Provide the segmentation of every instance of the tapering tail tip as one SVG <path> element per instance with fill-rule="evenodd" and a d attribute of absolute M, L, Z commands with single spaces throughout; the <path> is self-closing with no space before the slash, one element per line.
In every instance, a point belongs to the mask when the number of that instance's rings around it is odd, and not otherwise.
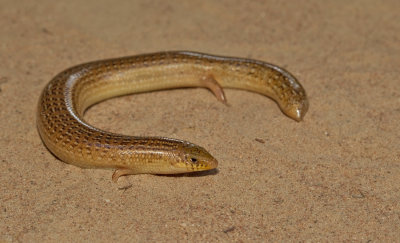
<path fill-rule="evenodd" d="M 304 117 L 308 110 L 309 106 L 308 102 L 307 100 L 303 101 L 303 102 L 293 106 L 289 109 L 285 110 L 284 113 L 290 117 L 298 122 L 302 121 Z"/>

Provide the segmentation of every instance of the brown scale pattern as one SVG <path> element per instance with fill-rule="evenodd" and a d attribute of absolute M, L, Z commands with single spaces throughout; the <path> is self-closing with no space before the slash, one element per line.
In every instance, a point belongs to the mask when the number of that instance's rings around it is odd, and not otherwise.
<path fill-rule="evenodd" d="M 100 167 L 125 169 L 124 174 L 147 173 L 179 173 L 210 169 L 217 167 L 217 161 L 202 147 L 183 141 L 165 138 L 134 137 L 111 133 L 97 129 L 86 123 L 82 117 L 85 109 L 91 105 L 105 99 L 124 94 L 170 88 L 187 87 L 208 87 L 204 80 L 211 79 L 217 81 L 219 86 L 231 88 L 243 89 L 263 94 L 270 97 L 276 101 L 284 113 L 295 120 L 300 121 L 308 110 L 308 103 L 305 91 L 301 85 L 293 76 L 283 69 L 264 62 L 248 59 L 214 56 L 206 54 L 191 52 L 163 52 L 99 61 L 78 65 L 58 74 L 45 88 L 40 98 L 38 109 L 37 123 L 39 132 L 45 144 L 57 157 L 66 162 L 82 167 Z"/>

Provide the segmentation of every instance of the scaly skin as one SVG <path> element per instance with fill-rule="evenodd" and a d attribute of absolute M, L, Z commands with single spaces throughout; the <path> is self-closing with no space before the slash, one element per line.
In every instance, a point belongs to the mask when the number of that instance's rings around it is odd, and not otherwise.
<path fill-rule="evenodd" d="M 86 123 L 82 117 L 85 110 L 93 104 L 112 97 L 129 94 L 158 90 L 185 87 L 206 87 L 213 91 L 219 100 L 226 101 L 221 87 L 241 89 L 252 91 L 265 95 L 276 101 L 283 112 L 296 121 L 301 121 L 308 109 L 308 102 L 305 91 L 299 82 L 290 74 L 281 68 L 264 62 L 248 59 L 215 56 L 201 53 L 180 51 L 172 51 L 149 54 L 99 61 L 78 65 L 62 72 L 52 79 L 45 88 L 40 98 L 37 115 L 37 126 L 42 139 L 51 152 L 65 162 L 85 168 L 112 168 L 116 169 L 112 180 L 117 180 L 119 176 L 130 174 L 146 173 L 157 174 L 172 174 L 206 170 L 216 168 L 219 162 L 203 148 L 188 142 L 174 139 L 155 137 L 141 137 L 120 135 L 97 129 Z"/>

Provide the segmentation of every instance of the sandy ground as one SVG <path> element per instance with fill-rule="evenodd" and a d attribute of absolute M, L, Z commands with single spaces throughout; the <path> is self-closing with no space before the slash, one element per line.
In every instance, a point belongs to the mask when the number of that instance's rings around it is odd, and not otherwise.
<path fill-rule="evenodd" d="M 400 79 L 400 2 L 396 0 L 269 1 L 77 1 L 2 1 L 0 5 L 0 185 L 0 241 L 60 241 L 139 242 L 158 241 L 315 241 L 393 241 L 400 238 Z M 309 95 L 310 109 L 303 122 L 297 123 L 282 114 L 274 102 L 260 95 L 244 91 L 226 90 L 230 106 L 221 105 L 206 89 L 189 89 L 155 92 L 112 99 L 95 106 L 87 112 L 85 119 L 97 127 L 125 134 L 167 136 L 191 141 L 208 149 L 220 161 L 218 170 L 197 175 L 175 176 L 140 175 L 127 177 L 117 184 L 111 183 L 111 170 L 85 170 L 58 161 L 42 144 L 35 126 L 36 106 L 40 92 L 52 77 L 67 67 L 92 60 L 159 51 L 164 50 L 189 50 L 259 59 L 285 67 L 299 79 Z"/>

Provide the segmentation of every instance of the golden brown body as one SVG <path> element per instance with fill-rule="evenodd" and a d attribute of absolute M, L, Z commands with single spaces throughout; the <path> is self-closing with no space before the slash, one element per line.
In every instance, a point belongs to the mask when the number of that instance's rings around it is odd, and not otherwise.
<path fill-rule="evenodd" d="M 154 137 L 137 137 L 115 134 L 95 128 L 85 122 L 82 117 L 85 109 L 98 102 L 116 96 L 149 91 L 185 87 L 206 87 L 213 91 L 221 101 L 226 100 L 221 87 L 243 89 L 263 94 L 270 97 L 277 102 L 283 112 L 290 117 L 298 121 L 302 119 L 308 108 L 308 103 L 305 91 L 293 76 L 286 71 L 276 66 L 259 61 L 248 59 L 215 56 L 192 52 L 162 52 L 100 61 L 79 65 L 66 70 L 57 75 L 45 88 L 40 98 L 37 116 L 37 126 L 42 139 L 48 148 L 59 158 L 65 162 L 86 168 L 94 167 L 115 168 L 114 179 L 126 174 L 148 173 L 159 174 L 170 174 L 212 169 L 217 167 L 218 162 L 203 148 L 188 142 L 174 139 Z"/>

